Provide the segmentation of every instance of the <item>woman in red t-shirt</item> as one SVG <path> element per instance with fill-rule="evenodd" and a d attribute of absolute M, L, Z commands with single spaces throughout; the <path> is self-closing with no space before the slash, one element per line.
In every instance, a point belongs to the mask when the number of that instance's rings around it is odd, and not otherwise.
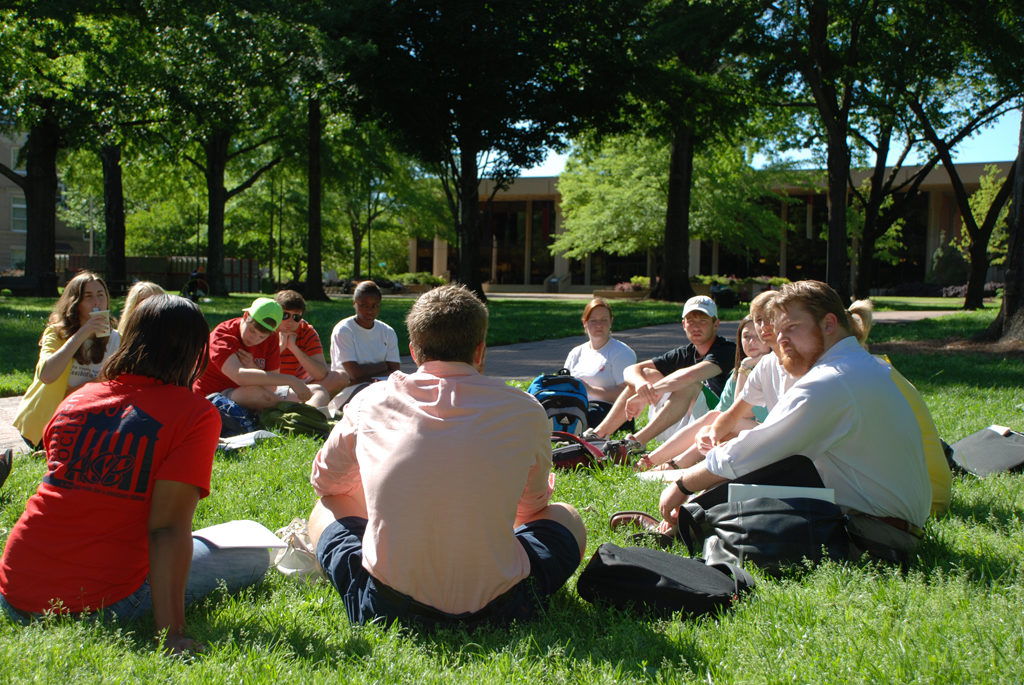
<path fill-rule="evenodd" d="M 157 294 L 145 300 L 127 320 L 122 344 L 102 369 L 105 380 L 73 393 L 61 403 L 42 436 L 49 469 L 10 535 L 0 565 L 0 609 L 21 622 L 49 610 L 74 614 L 99 610 L 122 621 L 152 613 L 157 631 L 164 631 L 164 646 L 173 652 L 193 651 L 201 647 L 184 635 L 184 607 L 225 582 L 230 590 L 259 581 L 270 564 L 267 549 L 220 550 L 192 537 L 192 518 L 199 499 L 209 493 L 212 462 L 220 430 L 219 414 L 209 402 L 189 389 L 207 363 L 209 326 L 196 305 L 183 297 Z"/>

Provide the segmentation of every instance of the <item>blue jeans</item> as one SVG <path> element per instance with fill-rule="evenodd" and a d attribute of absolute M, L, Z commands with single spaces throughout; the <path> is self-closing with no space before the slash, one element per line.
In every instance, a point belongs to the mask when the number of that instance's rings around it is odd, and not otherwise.
<path fill-rule="evenodd" d="M 216 548 L 197 538 L 193 538 L 193 556 L 185 593 L 185 603 L 186 607 L 210 594 L 223 582 L 230 593 L 257 583 L 262 579 L 270 565 L 270 552 L 266 549 L 238 548 Z M 133 621 L 152 613 L 152 598 L 148 577 L 139 588 L 130 595 L 103 608 L 103 614 L 123 622 Z M 11 619 L 18 623 L 27 624 L 31 618 L 42 615 L 18 611 L 9 605 L 4 597 L 0 594 L 0 608 Z"/>
<path fill-rule="evenodd" d="M 514 532 L 530 561 L 530 575 L 478 611 L 455 615 L 446 613 L 424 604 L 377 581 L 362 566 L 362 541 L 368 520 L 360 517 L 345 517 L 329 525 L 320 537 L 316 551 L 317 557 L 329 580 L 339 592 L 351 624 L 361 624 L 377 620 L 390 623 L 398 618 L 409 624 L 428 629 L 457 625 L 469 628 L 485 623 L 496 625 L 533 620 L 541 613 L 548 597 L 556 592 L 572 575 L 580 563 L 579 547 L 572 533 L 559 523 L 549 520 L 537 520 L 518 527 Z"/>

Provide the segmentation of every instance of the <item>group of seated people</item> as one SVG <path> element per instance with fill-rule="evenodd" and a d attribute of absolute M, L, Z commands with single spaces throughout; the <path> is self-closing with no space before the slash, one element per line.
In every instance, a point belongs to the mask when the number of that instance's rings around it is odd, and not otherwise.
<path fill-rule="evenodd" d="M 375 283 L 368 281 L 358 284 L 353 297 L 355 314 L 338 322 L 331 334 L 331 363 L 327 362 L 318 332 L 305 318 L 306 303 L 301 294 L 291 289 L 278 292 L 273 298 L 259 297 L 241 315 L 217 325 L 209 335 L 209 365 L 193 384 L 193 390 L 205 397 L 217 392 L 247 410 L 258 411 L 272 407 L 282 400 L 303 402 L 321 409 L 326 414 L 336 413 L 358 390 L 400 368 L 397 335 L 391 327 L 377 319 L 383 294 Z M 103 279 L 93 272 L 82 272 L 69 281 L 54 307 L 40 342 L 40 355 L 32 383 L 19 406 L 14 424 L 30 448 L 39 448 L 44 429 L 60 403 L 73 392 L 98 379 L 103 365 L 119 347 L 120 331 L 109 311 L 110 296 Z M 121 319 L 122 326 L 135 308 L 148 297 L 165 292 L 159 285 L 145 281 L 134 283 L 127 295 Z"/>
<path fill-rule="evenodd" d="M 488 308 L 464 286 L 448 284 L 419 296 L 406 317 L 415 372 L 400 372 L 393 329 L 376 327 L 380 291 L 356 289 L 356 315 L 336 325 L 331 349 L 351 358 L 328 371 L 321 350 L 302 346 L 304 304 L 287 293 L 276 300 L 258 300 L 238 318 L 210 332 L 198 307 L 182 297 L 153 294 L 123 318 L 123 337 L 96 380 L 64 398 L 41 434 L 49 470 L 10 535 L 0 565 L 0 609 L 19 622 L 51 610 L 76 613 L 100 609 L 122 621 L 150 614 L 171 652 L 202 649 L 185 635 L 184 608 L 223 582 L 231 590 L 259 581 L 270 564 L 266 551 L 216 549 L 191 536 L 192 517 L 199 498 L 207 495 L 219 427 L 217 412 L 202 394 L 212 369 L 234 383 L 232 397 L 266 403 L 282 384 L 301 398 L 362 382 L 312 463 L 310 481 L 317 498 L 308 525 L 318 562 L 354 623 L 397 620 L 425 626 L 497 623 L 535 618 L 575 571 L 586 551 L 587 532 L 579 513 L 569 504 L 552 501 L 551 423 L 536 399 L 485 374 Z M 914 546 L 933 502 L 923 402 L 887 362 L 869 356 L 855 333 L 867 327 L 854 322 L 838 295 L 824 283 L 802 280 L 756 300 L 739 333 L 742 354 L 717 334 L 717 311 L 711 298 L 691 298 L 682 310 L 688 344 L 639 364 L 610 337 L 611 310 L 605 302 L 590 303 L 583 316 L 589 339 L 566 360 L 607 408 L 591 436 L 601 440 L 649 406 L 658 413 L 631 438 L 641 446 L 676 424 L 684 427 L 640 463 L 646 469 L 665 462 L 681 470 L 658 502 L 665 530 L 673 526 L 677 508 L 696 492 L 709 504 L 727 481 L 822 486 L 834 489 L 836 501 L 891 545 Z M 81 321 L 94 304 L 105 309 L 105 287 L 82 307 L 71 306 L 73 323 L 49 347 L 90 326 L 64 357 L 68 359 L 100 330 Z M 718 395 L 733 393 L 732 405 L 690 420 L 705 383 Z M 367 346 L 387 348 L 384 361 L 362 361 Z M 302 371 L 309 378 L 283 379 L 287 368 Z M 334 340 L 356 327 L 353 341 Z"/>

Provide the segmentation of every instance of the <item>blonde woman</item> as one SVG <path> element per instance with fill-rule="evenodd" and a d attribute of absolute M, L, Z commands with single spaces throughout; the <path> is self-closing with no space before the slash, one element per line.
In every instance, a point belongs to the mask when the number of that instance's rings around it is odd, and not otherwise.
<path fill-rule="evenodd" d="M 124 306 L 119 320 L 118 331 L 122 336 L 125 330 L 126 324 L 131 314 L 141 302 L 150 297 L 157 294 L 165 294 L 165 290 L 158 284 L 148 281 L 138 281 L 132 285 L 127 294 Z"/>

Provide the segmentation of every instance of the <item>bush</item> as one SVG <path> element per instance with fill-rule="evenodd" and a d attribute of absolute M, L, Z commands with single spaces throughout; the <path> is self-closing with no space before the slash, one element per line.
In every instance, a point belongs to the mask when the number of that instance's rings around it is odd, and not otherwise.
<path fill-rule="evenodd" d="M 428 272 L 417 272 L 415 273 L 406 273 L 398 274 L 393 276 L 393 281 L 406 285 L 427 285 L 436 286 L 443 285 L 447 282 L 443 277 L 435 276 Z"/>
<path fill-rule="evenodd" d="M 939 297 L 943 296 L 943 288 L 938 285 L 918 281 L 918 282 L 901 283 L 892 288 L 892 295 L 907 297 Z"/>
<path fill-rule="evenodd" d="M 951 298 L 965 298 L 967 293 L 967 284 L 962 285 L 952 285 L 941 288 L 941 296 Z M 983 297 L 996 297 L 1003 288 L 1005 284 L 994 282 L 986 282 L 983 287 Z"/>
<path fill-rule="evenodd" d="M 946 286 L 964 283 L 968 278 L 970 266 L 961 253 L 954 246 L 946 244 L 936 249 L 932 257 L 932 270 L 927 280 L 941 286 Z"/>
<path fill-rule="evenodd" d="M 615 291 L 624 292 L 638 292 L 650 289 L 650 278 L 645 276 L 632 276 L 629 282 L 621 282 L 616 284 L 614 288 Z"/>
<path fill-rule="evenodd" d="M 645 276 L 633 276 L 630 278 L 630 282 L 636 290 L 650 290 L 650 278 Z"/>

